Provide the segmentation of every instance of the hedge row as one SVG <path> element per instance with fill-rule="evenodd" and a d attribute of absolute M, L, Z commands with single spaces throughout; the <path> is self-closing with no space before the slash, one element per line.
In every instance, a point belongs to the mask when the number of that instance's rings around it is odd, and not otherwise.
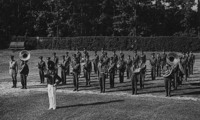
<path fill-rule="evenodd" d="M 167 51 L 180 51 L 182 52 L 190 50 L 193 51 L 200 51 L 200 39 L 195 37 L 127 37 L 129 36 L 123 37 L 119 36 L 121 37 L 116 36 L 112 37 L 100 36 L 91 36 L 89 37 L 72 37 L 54 38 L 50 38 L 46 37 L 37 39 L 33 37 L 27 38 L 26 43 L 26 48 L 31 49 L 65 49 L 74 50 L 78 47 L 81 51 L 84 47 L 85 48 L 89 50 L 101 50 L 99 49 L 103 48 L 106 50 L 114 50 L 112 49 L 121 50 L 132 50 L 134 49 L 148 51 L 161 51 L 164 49 Z"/>

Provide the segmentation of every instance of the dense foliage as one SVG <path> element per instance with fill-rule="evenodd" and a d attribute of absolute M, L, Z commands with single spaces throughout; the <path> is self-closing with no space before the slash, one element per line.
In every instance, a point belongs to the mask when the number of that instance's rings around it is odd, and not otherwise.
<path fill-rule="evenodd" d="M 31 38 L 27 38 L 26 43 L 26 48 L 33 49 L 37 48 L 40 49 L 61 49 L 76 50 L 76 48 L 83 50 L 83 48 L 85 48 L 89 50 L 101 50 L 102 47 L 106 50 L 134 50 L 155 51 L 161 51 L 165 49 L 167 51 L 178 51 L 182 52 L 193 51 L 200 51 L 200 39 L 196 37 L 141 37 L 121 36 L 115 36 L 111 37 L 107 36 L 89 36 L 87 37 L 72 37 L 52 38 L 46 38 L 48 37 L 40 38 L 38 39 L 33 37 Z"/>
<path fill-rule="evenodd" d="M 197 19 L 198 13 L 191 8 L 196 4 L 195 0 L 0 0 L 0 33 L 9 36 L 13 35 L 20 36 L 34 36 L 47 37 L 45 36 L 53 37 L 57 36 L 61 37 L 78 36 L 170 36 L 174 35 L 179 36 L 197 36 L 198 28 L 200 20 Z"/>

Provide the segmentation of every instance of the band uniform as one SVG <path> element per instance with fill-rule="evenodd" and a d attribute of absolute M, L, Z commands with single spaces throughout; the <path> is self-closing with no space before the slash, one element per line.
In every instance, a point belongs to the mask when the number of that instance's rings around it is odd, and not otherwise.
<path fill-rule="evenodd" d="M 9 73 L 12 78 L 13 85 L 12 88 L 16 88 L 17 86 L 17 80 L 18 66 L 17 61 L 14 60 L 14 56 L 11 56 L 11 61 L 9 63 Z"/>
<path fill-rule="evenodd" d="M 38 57 L 40 58 L 40 61 L 38 63 L 39 74 L 40 78 L 40 82 L 43 83 L 44 83 L 44 72 L 46 69 L 46 65 L 44 60 L 43 62 L 43 56 Z"/>
<path fill-rule="evenodd" d="M 27 77 L 29 73 L 29 68 L 27 64 L 28 61 L 21 61 L 20 68 L 20 75 L 21 79 L 22 89 L 27 89 Z"/>
<path fill-rule="evenodd" d="M 111 57 L 111 62 L 108 70 L 110 79 L 110 88 L 114 88 L 114 83 L 116 68 L 116 63 L 113 57 Z"/>

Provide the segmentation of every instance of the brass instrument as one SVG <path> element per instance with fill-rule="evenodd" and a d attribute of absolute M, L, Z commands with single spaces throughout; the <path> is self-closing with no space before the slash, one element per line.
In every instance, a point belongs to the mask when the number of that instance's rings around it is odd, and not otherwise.
<path fill-rule="evenodd" d="M 24 50 L 20 52 L 19 55 L 20 60 L 24 61 L 28 61 L 30 59 L 30 55 L 31 55 L 29 51 L 25 50 Z"/>
<path fill-rule="evenodd" d="M 146 69 L 146 65 L 141 63 L 141 67 L 140 65 L 139 68 L 135 68 L 133 72 L 134 73 L 139 73 L 144 69 Z M 134 68 L 133 66 L 132 70 Z"/>
<path fill-rule="evenodd" d="M 179 56 L 175 53 L 169 53 L 167 56 L 166 60 L 168 65 L 169 65 L 169 69 L 165 71 L 164 72 L 163 77 L 166 77 L 170 76 L 175 68 L 180 65 L 180 60 Z"/>

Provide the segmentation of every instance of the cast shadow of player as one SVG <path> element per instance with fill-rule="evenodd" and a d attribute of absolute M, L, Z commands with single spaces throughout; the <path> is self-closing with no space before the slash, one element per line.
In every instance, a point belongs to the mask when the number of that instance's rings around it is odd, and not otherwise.
<path fill-rule="evenodd" d="M 68 108 L 73 107 L 77 107 L 88 106 L 92 106 L 90 105 L 94 106 L 92 105 L 98 105 L 107 104 L 120 102 L 124 102 L 124 100 L 114 100 L 110 101 L 98 102 L 84 104 L 80 103 L 82 104 L 71 105 L 63 106 L 58 106 L 57 109 Z"/>

